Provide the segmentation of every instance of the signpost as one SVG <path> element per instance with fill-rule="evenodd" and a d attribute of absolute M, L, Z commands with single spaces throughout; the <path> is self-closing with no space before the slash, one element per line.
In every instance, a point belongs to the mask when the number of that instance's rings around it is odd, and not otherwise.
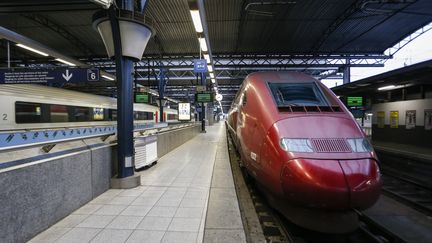
<path fill-rule="evenodd" d="M 363 97 L 347 97 L 347 106 L 351 107 L 355 106 L 359 107 L 357 106 L 363 106 Z"/>
<path fill-rule="evenodd" d="M 178 117 L 179 121 L 190 121 L 191 119 L 190 110 L 190 103 L 179 103 L 178 106 Z"/>
<path fill-rule="evenodd" d="M 18 68 L 16 69 L 0 69 L 0 84 L 43 84 L 66 83 L 73 83 L 88 82 L 99 81 L 100 77 L 100 73 L 99 69 L 95 68 L 66 68 L 44 69 L 38 69 Z"/>
<path fill-rule="evenodd" d="M 202 93 L 196 93 L 196 102 L 201 103 L 208 103 L 213 101 L 213 96 L 211 92 L 206 92 Z"/>

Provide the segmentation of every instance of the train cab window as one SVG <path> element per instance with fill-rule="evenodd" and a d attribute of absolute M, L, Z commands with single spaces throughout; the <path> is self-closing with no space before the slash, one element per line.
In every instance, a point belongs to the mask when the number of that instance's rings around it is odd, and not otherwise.
<path fill-rule="evenodd" d="M 16 123 L 38 123 L 42 122 L 42 105 L 37 103 L 20 102 L 16 102 L 15 105 L 15 117 Z"/>
<path fill-rule="evenodd" d="M 72 121 L 81 122 L 86 121 L 90 121 L 90 108 L 84 107 L 73 107 L 73 116 L 74 120 Z"/>
<path fill-rule="evenodd" d="M 67 106 L 63 105 L 49 105 L 50 115 L 50 122 L 68 122 L 69 120 L 69 115 Z"/>
<path fill-rule="evenodd" d="M 274 99 L 279 107 L 290 106 L 329 106 L 329 104 L 320 90 L 315 83 L 272 83 L 268 83 L 268 84 Z"/>

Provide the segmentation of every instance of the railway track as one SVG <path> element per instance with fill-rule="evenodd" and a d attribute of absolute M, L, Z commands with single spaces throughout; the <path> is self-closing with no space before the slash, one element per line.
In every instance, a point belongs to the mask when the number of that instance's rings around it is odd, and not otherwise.
<path fill-rule="evenodd" d="M 385 171 L 387 172 L 383 172 L 383 186 L 382 191 L 387 195 L 429 216 L 432 216 L 432 189 L 413 180 L 391 172 Z"/>
<path fill-rule="evenodd" d="M 354 232 L 346 234 L 328 234 L 312 231 L 298 226 L 290 222 L 281 215 L 268 204 L 264 196 L 259 190 L 252 179 L 248 177 L 246 173 L 242 173 L 233 173 L 233 175 L 238 174 L 242 175 L 246 183 L 247 189 L 250 195 L 264 235 L 267 242 L 278 242 L 309 243 L 313 242 L 326 243 L 365 243 L 369 242 L 378 243 L 398 243 L 404 241 L 394 234 L 375 222 L 370 218 L 358 211 L 360 222 L 360 228 Z M 233 169 L 240 170 L 239 165 L 240 159 L 232 143 L 230 136 L 227 136 L 231 163 Z M 242 207 L 241 202 L 239 207 Z"/>

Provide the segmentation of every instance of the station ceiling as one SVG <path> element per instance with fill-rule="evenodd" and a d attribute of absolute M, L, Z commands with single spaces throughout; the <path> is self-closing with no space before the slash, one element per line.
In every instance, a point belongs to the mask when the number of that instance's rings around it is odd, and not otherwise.
<path fill-rule="evenodd" d="M 258 59 L 273 58 L 287 59 L 300 56 L 304 59 L 314 58 L 318 56 L 329 56 L 342 58 L 358 55 L 382 56 L 385 50 L 394 45 L 413 32 L 432 21 L 432 1 L 428 0 L 297 0 L 281 1 L 269 0 L 265 1 L 249 0 L 204 0 L 210 48 L 215 62 L 215 70 L 219 85 L 225 88 L 220 91 L 228 96 L 223 105 L 226 112 L 231 102 L 232 97 L 245 75 L 254 71 L 261 70 L 264 65 L 267 70 L 291 70 L 307 72 L 313 75 L 320 75 L 329 70 L 336 71 L 339 67 L 337 63 L 326 67 L 326 63 L 309 67 L 308 63 L 301 65 L 283 62 L 261 65 L 244 65 L 244 58 Z M 114 70 L 106 56 L 105 48 L 99 35 L 92 27 L 92 16 L 100 7 L 87 0 L 2 0 L 0 4 L 0 25 L 39 42 L 66 55 L 74 57 L 103 68 Z M 141 83 L 155 87 L 156 81 L 144 78 L 149 76 L 148 70 L 156 71 L 160 67 L 152 66 L 150 60 L 183 59 L 189 61 L 199 56 L 199 45 L 189 12 L 188 0 L 150 0 L 146 14 L 146 22 L 153 27 L 156 33 L 147 46 L 143 58 L 146 62 L 142 64 Z M 193 76 L 184 74 L 180 79 L 178 74 L 172 74 L 172 82 L 168 82 L 167 93 L 181 99 L 185 89 L 193 92 L 195 82 Z M 13 65 L 27 64 L 56 65 L 52 58 L 44 59 L 13 46 L 11 50 Z M 108 95 L 114 92 L 103 87 L 116 86 L 106 82 L 95 87 L 74 87 L 80 90 Z M 3 39 L 1 43 L 1 66 L 6 66 L 6 43 Z M 235 59 L 227 64 L 217 63 L 218 58 Z M 230 76 L 229 80 L 221 78 L 225 74 Z M 345 63 L 340 63 L 341 68 Z"/>

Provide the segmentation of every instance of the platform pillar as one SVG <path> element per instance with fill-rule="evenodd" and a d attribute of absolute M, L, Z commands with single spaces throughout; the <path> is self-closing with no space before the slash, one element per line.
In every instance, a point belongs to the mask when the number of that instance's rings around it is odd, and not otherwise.
<path fill-rule="evenodd" d="M 136 12 L 135 9 L 135 1 L 131 0 L 115 0 L 116 4 L 111 5 L 108 11 L 103 11 L 96 12 L 93 16 L 93 25 L 100 34 L 107 50 L 108 56 L 115 60 L 116 68 L 117 94 L 117 139 L 118 147 L 117 151 L 118 169 L 117 178 L 111 179 L 111 186 L 115 188 L 131 188 L 140 185 L 140 176 L 134 176 L 134 116 L 133 112 L 134 72 L 134 61 L 139 61 L 142 57 L 145 48 L 152 34 L 151 28 L 144 23 L 144 13 L 148 0 L 140 0 Z"/>

